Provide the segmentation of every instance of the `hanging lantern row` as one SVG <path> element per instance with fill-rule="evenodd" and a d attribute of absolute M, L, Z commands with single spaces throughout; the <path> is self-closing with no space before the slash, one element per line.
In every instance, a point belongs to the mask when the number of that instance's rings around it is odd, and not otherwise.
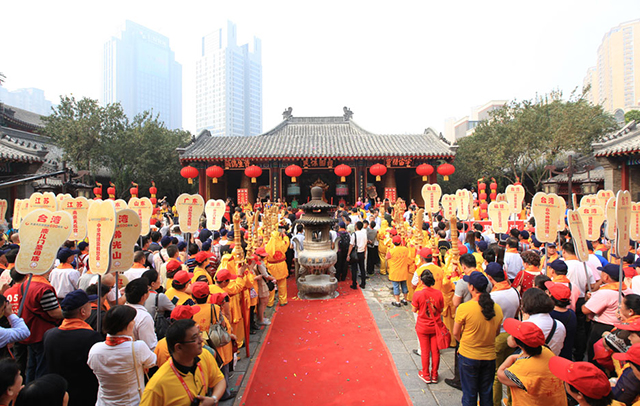
<path fill-rule="evenodd" d="M 133 186 L 130 190 L 131 197 L 136 197 L 137 199 L 139 191 L 137 183 L 131 182 Z"/>
<path fill-rule="evenodd" d="M 102 197 L 102 184 L 97 182 L 96 183 L 97 186 L 93 188 L 93 192 L 95 195 L 96 196 L 95 199 L 101 199 Z"/>
<path fill-rule="evenodd" d="M 193 184 L 193 179 L 199 176 L 199 171 L 195 168 L 191 166 L 186 166 L 181 169 L 180 173 L 182 177 L 188 179 L 188 184 Z"/>
<path fill-rule="evenodd" d="M 222 177 L 224 173 L 224 171 L 220 166 L 214 165 L 209 167 L 206 170 L 206 176 L 212 178 L 212 183 L 218 183 L 218 178 Z"/>
<path fill-rule="evenodd" d="M 495 178 L 490 178 L 492 179 L 492 183 L 490 185 L 491 192 L 490 193 L 490 197 L 491 201 L 495 201 L 497 198 L 497 188 L 498 186 L 496 181 Z"/>
<path fill-rule="evenodd" d="M 423 181 L 428 181 L 428 176 L 432 175 L 434 171 L 434 167 L 428 164 L 420 164 L 416 169 L 416 173 L 421 176 Z"/>
<path fill-rule="evenodd" d="M 346 177 L 350 175 L 352 171 L 350 167 L 344 164 L 342 164 L 337 166 L 334 170 L 334 173 L 341 178 L 341 182 L 345 182 L 346 181 Z"/>
<path fill-rule="evenodd" d="M 438 174 L 442 175 L 444 179 L 444 181 L 448 181 L 449 180 L 449 176 L 453 174 L 455 171 L 455 167 L 452 165 L 448 163 L 441 164 L 443 165 L 438 166 L 437 170 Z"/>
<path fill-rule="evenodd" d="M 382 176 L 386 174 L 387 170 L 386 166 L 385 166 L 381 164 L 374 164 L 369 170 L 372 175 L 376 176 L 376 181 L 380 181 Z"/>
<path fill-rule="evenodd" d="M 110 184 L 110 186 L 107 190 L 108 194 L 110 199 L 115 200 L 116 191 L 115 184 L 111 182 L 109 182 Z"/>
<path fill-rule="evenodd" d="M 291 177 L 291 182 L 295 183 L 297 177 L 301 176 L 302 172 L 302 168 L 300 166 L 296 165 L 289 165 L 285 170 L 285 175 Z"/>
<path fill-rule="evenodd" d="M 157 202 L 157 197 L 156 199 L 157 193 L 157 188 L 155 187 L 155 183 L 156 182 L 152 181 L 152 185 L 149 189 L 149 192 L 151 196 L 150 199 L 151 202 L 154 206 Z"/>
<path fill-rule="evenodd" d="M 252 166 L 247 167 L 244 172 L 246 176 L 251 178 L 251 183 L 256 183 L 256 178 L 260 177 L 262 174 L 262 169 L 259 167 L 255 165 L 250 165 Z"/>

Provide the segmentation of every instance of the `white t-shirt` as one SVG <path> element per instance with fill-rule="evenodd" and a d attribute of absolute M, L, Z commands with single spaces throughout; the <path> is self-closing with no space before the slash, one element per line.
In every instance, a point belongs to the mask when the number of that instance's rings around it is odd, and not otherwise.
<path fill-rule="evenodd" d="M 589 258 L 587 262 L 588 266 L 594 274 L 594 278 L 596 282 L 600 280 L 601 276 L 600 277 L 601 272 L 596 268 L 601 267 L 602 267 L 602 264 L 598 258 L 595 254 L 589 254 Z"/>
<path fill-rule="evenodd" d="M 154 322 L 153 319 L 145 307 L 146 306 L 135 304 L 126 304 L 135 309 L 137 313 L 134 320 L 135 324 L 133 333 L 135 338 L 144 341 L 147 345 L 149 349 L 154 350 L 157 344 L 157 338 L 155 334 Z"/>
<path fill-rule="evenodd" d="M 563 323 L 559 321 L 557 321 L 555 332 L 548 345 L 554 354 L 559 355 L 564 345 L 564 341 L 566 336 L 566 329 Z M 553 327 L 553 323 L 554 319 L 547 313 L 541 313 L 539 314 L 531 315 L 526 322 L 531 322 L 538 326 L 543 332 L 546 340 Z"/>
<path fill-rule="evenodd" d="M 580 291 L 580 296 L 581 298 L 585 296 L 587 282 L 585 270 L 583 263 L 577 260 L 564 260 L 568 268 L 567 276 L 571 282 L 573 286 L 577 286 Z M 596 282 L 592 272 L 589 272 L 589 284 L 593 284 Z M 587 269 L 590 267 L 588 265 Z"/>
<path fill-rule="evenodd" d="M 78 285 L 80 276 L 80 272 L 72 268 L 66 268 L 62 269 L 58 268 L 54 268 L 49 275 L 49 281 L 54 288 L 59 299 L 63 299 L 67 294 L 74 290 L 78 289 Z"/>
<path fill-rule="evenodd" d="M 362 253 L 360 252 L 365 252 L 365 250 L 367 243 L 367 238 L 366 231 L 367 230 L 364 229 L 356 231 L 351 236 L 350 244 L 353 245 L 357 242 L 357 252 Z"/>
<path fill-rule="evenodd" d="M 128 280 L 130 282 L 143 276 L 141 275 L 149 269 L 145 268 L 130 268 L 130 269 L 124 272 L 123 274 Z"/>
<path fill-rule="evenodd" d="M 524 269 L 523 261 L 519 253 L 514 253 L 506 252 L 504 256 L 504 263 L 507 268 L 507 273 L 510 280 L 514 279 L 520 271 Z"/>
<path fill-rule="evenodd" d="M 632 286 L 631 288 L 634 294 L 640 294 L 640 275 L 639 275 L 632 278 Z"/>
<path fill-rule="evenodd" d="M 520 302 L 520 297 L 518 293 L 513 287 L 509 289 L 501 290 L 491 292 L 490 294 L 495 303 L 499 305 L 503 313 L 503 321 L 508 318 L 515 318 L 517 310 L 519 306 Z M 501 322 L 501 333 L 505 332 Z"/>

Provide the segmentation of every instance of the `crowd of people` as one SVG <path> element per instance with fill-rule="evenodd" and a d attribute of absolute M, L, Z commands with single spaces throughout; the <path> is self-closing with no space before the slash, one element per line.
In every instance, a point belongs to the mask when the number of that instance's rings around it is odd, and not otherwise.
<path fill-rule="evenodd" d="M 59 249 L 54 267 L 44 275 L 22 275 L 13 267 L 20 248 L 20 230 L 7 230 L 0 252 L 0 306 L 3 316 L 0 321 L 0 405 L 212 405 L 236 396 L 228 382 L 249 336 L 272 323 L 265 315 L 266 308 L 288 304 L 287 279 L 298 274 L 297 250 L 304 246 L 303 210 L 278 201 L 235 206 L 229 198 L 220 230 L 208 230 L 203 220 L 197 233 L 182 233 L 176 213 L 166 203 L 153 214 L 151 232 L 136 243 L 132 268 L 120 274 L 94 275 L 89 264 L 90 241 L 68 241 Z M 340 204 L 335 213 L 335 226 L 330 235 L 332 247 L 338 252 L 334 276 L 352 289 L 366 289 L 368 279 L 378 271 L 394 291 L 391 306 L 413 310 L 422 366 L 418 377 L 427 384 L 437 383 L 441 350 L 455 348 L 455 375 L 444 382 L 462 391 L 462 405 L 583 405 L 634 404 L 640 397 L 640 280 L 635 269 L 640 266 L 634 242 L 627 257 L 618 258 L 605 238 L 589 242 L 589 261 L 583 264 L 576 257 L 572 236 L 566 231 L 559 233 L 558 243 L 542 245 L 535 237 L 535 220 L 529 219 L 523 229 L 513 228 L 509 234 L 495 234 L 479 222 L 456 222 L 436 213 L 427 216 L 416 205 L 377 201 Z M 265 208 L 278 207 L 273 227 L 266 228 Z M 625 296 L 618 306 L 618 289 L 621 284 Z M 619 278 L 619 261 L 623 261 L 624 281 Z"/>

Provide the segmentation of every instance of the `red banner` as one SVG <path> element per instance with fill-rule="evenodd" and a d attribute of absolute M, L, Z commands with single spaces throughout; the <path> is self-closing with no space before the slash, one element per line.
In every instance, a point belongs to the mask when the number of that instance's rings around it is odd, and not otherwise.
<path fill-rule="evenodd" d="M 515 221 L 508 221 L 508 229 L 510 230 L 514 227 L 518 228 L 519 230 L 523 230 L 525 227 L 525 221 L 523 220 L 517 220 Z M 476 223 L 482 224 L 483 228 L 483 233 L 490 231 L 491 223 L 493 222 L 489 221 L 464 221 L 465 223 L 469 223 L 469 225 Z"/>
<path fill-rule="evenodd" d="M 242 189 L 237 189 L 237 204 L 240 205 L 244 205 L 248 203 L 248 189 L 244 188 L 240 188 Z"/>

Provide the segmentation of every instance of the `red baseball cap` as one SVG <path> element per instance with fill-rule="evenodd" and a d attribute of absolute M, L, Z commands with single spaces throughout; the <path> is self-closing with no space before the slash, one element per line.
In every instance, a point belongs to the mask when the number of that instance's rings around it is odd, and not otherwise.
<path fill-rule="evenodd" d="M 632 345 L 625 353 L 614 353 L 612 358 L 622 361 L 629 361 L 635 364 L 640 365 L 640 343 Z"/>
<path fill-rule="evenodd" d="M 399 244 L 403 241 L 402 240 L 401 236 L 397 235 L 394 235 L 393 239 L 392 237 L 392 242 L 395 244 Z"/>
<path fill-rule="evenodd" d="M 395 228 L 391 228 L 389 231 L 390 235 L 394 236 L 397 235 L 397 230 Z"/>
<path fill-rule="evenodd" d="M 181 263 L 178 261 L 174 259 L 173 259 L 169 261 L 166 266 L 167 271 L 173 271 L 178 269 L 181 267 Z"/>
<path fill-rule="evenodd" d="M 268 255 L 265 248 L 261 246 L 255 250 L 255 254 L 262 257 L 266 257 Z"/>
<path fill-rule="evenodd" d="M 570 300 L 571 296 L 571 291 L 568 286 L 567 286 L 562 283 L 556 283 L 549 281 L 545 282 L 545 286 L 549 291 L 554 298 L 558 300 Z"/>
<path fill-rule="evenodd" d="M 215 277 L 218 282 L 222 282 L 227 280 L 231 280 L 237 278 L 237 275 L 236 275 L 232 273 L 227 269 L 220 269 L 222 270 L 218 270 L 215 276 Z"/>
<path fill-rule="evenodd" d="M 430 248 L 424 247 L 426 248 L 422 248 L 419 252 L 419 256 L 425 258 L 433 255 L 431 248 Z"/>
<path fill-rule="evenodd" d="M 201 263 L 205 262 L 207 259 L 211 258 L 214 254 L 210 252 L 205 251 L 201 251 L 197 253 L 194 258 L 196 262 Z"/>
<path fill-rule="evenodd" d="M 173 281 L 177 282 L 178 284 L 183 285 L 187 284 L 191 279 L 193 276 L 193 274 L 183 270 L 182 271 L 178 271 L 174 276 Z"/>
<path fill-rule="evenodd" d="M 463 255 L 468 253 L 468 251 L 467 247 L 463 244 L 458 244 L 459 255 Z"/>
<path fill-rule="evenodd" d="M 630 322 L 627 322 L 617 323 L 613 325 L 618 329 L 636 332 L 640 332 L 640 318 L 637 318 Z"/>
<path fill-rule="evenodd" d="M 201 310 L 199 306 L 180 305 L 175 307 L 171 313 L 170 317 L 175 320 L 190 319 Z"/>
<path fill-rule="evenodd" d="M 553 356 L 549 362 L 549 369 L 552 374 L 576 388 L 582 394 L 590 398 L 596 399 L 600 399 L 608 395 L 611 391 L 611 386 L 609 381 L 605 374 L 593 364 L 588 362 L 573 362 L 560 356 Z"/>
<path fill-rule="evenodd" d="M 538 347 L 545 344 L 545 336 L 541 329 L 533 323 L 529 322 L 522 322 L 513 318 L 509 318 L 504 320 L 503 326 L 506 332 L 518 339 L 528 346 L 533 347 Z"/>
<path fill-rule="evenodd" d="M 229 295 L 226 293 L 215 293 L 217 294 L 210 295 L 209 301 L 211 302 L 209 303 L 215 304 L 221 306 L 224 302 L 225 298 Z"/>
<path fill-rule="evenodd" d="M 207 297 L 210 293 L 209 286 L 206 282 L 199 281 L 192 284 L 191 287 L 192 294 L 194 298 L 198 298 L 198 299 Z"/>

